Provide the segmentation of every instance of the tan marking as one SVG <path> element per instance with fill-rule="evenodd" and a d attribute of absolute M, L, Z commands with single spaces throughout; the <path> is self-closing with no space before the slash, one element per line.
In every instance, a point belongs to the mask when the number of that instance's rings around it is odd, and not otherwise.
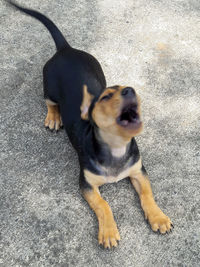
<path fill-rule="evenodd" d="M 122 103 L 121 90 L 117 90 L 109 88 L 107 88 L 101 95 L 94 108 L 92 114 L 94 120 L 101 129 L 106 129 L 111 126 L 114 126 L 116 123 L 116 118 L 119 114 L 121 105 Z M 113 96 L 108 100 L 101 100 L 103 96 L 108 95 L 106 94 L 113 93 Z"/>
<path fill-rule="evenodd" d="M 53 106 L 57 105 L 58 104 L 49 99 L 46 99 L 46 104 Z"/>
<path fill-rule="evenodd" d="M 49 100 L 46 100 L 46 102 L 48 110 L 47 115 L 45 121 L 45 127 L 49 127 L 49 129 L 54 130 L 52 129 L 58 130 L 62 126 L 62 122 L 59 109 L 59 106 L 53 102 Z"/>
<path fill-rule="evenodd" d="M 86 179 L 86 180 L 90 185 L 94 187 L 98 187 L 104 184 L 108 183 L 112 183 L 117 182 L 123 179 L 128 177 L 132 174 L 135 173 L 135 174 L 139 173 L 142 166 L 141 159 L 142 158 L 140 158 L 137 163 L 136 163 L 132 166 L 126 170 L 125 170 L 117 175 L 119 176 L 108 176 L 98 175 L 94 174 L 88 170 L 85 169 L 84 171 L 84 175 Z M 101 170 L 106 172 L 106 168 L 101 166 L 99 167 L 103 169 Z"/>
<path fill-rule="evenodd" d="M 90 185 L 94 187 L 98 187 L 106 183 L 105 177 L 103 176 L 98 175 L 94 174 L 88 170 L 85 169 L 84 171 L 84 175 L 86 179 L 86 180 Z"/>
<path fill-rule="evenodd" d="M 153 231 L 157 231 L 158 230 L 163 234 L 171 230 L 172 225 L 171 221 L 161 210 L 156 203 L 153 197 L 153 195 L 151 187 L 150 182 L 147 176 L 145 176 L 141 171 L 139 172 L 135 172 L 131 173 L 130 178 L 131 181 L 136 190 L 139 195 L 141 203 L 145 216 L 145 217 L 149 222 Z"/>
<path fill-rule="evenodd" d="M 83 88 L 83 98 L 82 103 L 80 107 L 81 113 L 81 118 L 84 120 L 88 120 L 88 113 L 90 105 L 92 101 L 93 97 L 88 91 L 88 89 L 86 85 L 84 85 Z"/>
<path fill-rule="evenodd" d="M 99 229 L 98 238 L 99 244 L 101 244 L 106 248 L 116 247 L 117 245 L 117 241 L 119 241 L 120 237 L 115 220 L 114 219 L 111 209 L 109 205 L 101 196 L 99 192 L 98 188 L 93 188 L 92 190 L 88 190 L 83 192 L 83 195 L 86 200 L 95 213 L 98 219 L 99 225 Z"/>
<path fill-rule="evenodd" d="M 123 106 L 124 100 L 121 95 L 121 91 L 128 86 L 119 86 L 117 90 L 111 88 L 107 88 L 102 94 L 99 99 L 95 104 L 94 108 L 92 112 L 92 116 L 95 122 L 100 130 L 100 134 L 104 141 L 109 145 L 111 149 L 122 147 L 127 145 L 133 137 L 139 134 L 142 130 L 142 125 L 137 129 L 127 129 L 117 124 L 116 119 L 120 115 L 122 104 Z M 113 93 L 113 96 L 108 100 L 100 100 L 103 96 L 110 93 Z M 136 93 L 138 105 L 138 112 L 140 117 L 140 100 Z"/>
<path fill-rule="evenodd" d="M 126 139 L 122 136 L 111 133 L 105 130 L 99 128 L 99 133 L 103 141 L 107 144 L 108 144 L 111 150 L 116 149 L 123 147 L 126 147 L 129 142 L 129 139 Z"/>

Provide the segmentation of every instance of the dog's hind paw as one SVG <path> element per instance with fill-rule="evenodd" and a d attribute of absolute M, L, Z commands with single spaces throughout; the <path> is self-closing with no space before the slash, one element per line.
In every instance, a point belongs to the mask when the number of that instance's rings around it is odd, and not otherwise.
<path fill-rule="evenodd" d="M 53 131 L 55 129 L 57 132 L 61 127 L 62 129 L 63 125 L 59 110 L 58 106 L 52 106 L 49 108 L 48 106 L 48 112 L 46 117 L 45 122 L 44 124 L 46 128 L 48 128 Z"/>

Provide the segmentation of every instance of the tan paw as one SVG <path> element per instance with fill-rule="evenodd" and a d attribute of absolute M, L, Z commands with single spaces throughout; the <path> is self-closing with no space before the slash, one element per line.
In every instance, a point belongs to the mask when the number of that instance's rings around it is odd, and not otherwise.
<path fill-rule="evenodd" d="M 105 249 L 106 248 L 117 247 L 118 243 L 119 242 L 116 242 L 120 240 L 120 236 L 115 222 L 111 223 L 113 224 L 107 225 L 109 224 L 102 225 L 102 227 L 99 227 L 99 232 L 98 236 L 99 244 L 103 245 Z"/>
<path fill-rule="evenodd" d="M 167 216 L 159 209 L 158 211 L 154 213 L 150 213 L 146 216 L 150 224 L 153 231 L 157 231 L 159 230 L 161 234 L 164 234 L 168 232 L 172 229 L 173 225 L 169 217 Z"/>
<path fill-rule="evenodd" d="M 58 110 L 56 108 L 54 112 L 48 112 L 45 120 L 45 127 L 51 129 L 49 130 L 53 130 L 55 129 L 57 131 L 63 126 L 60 114 Z"/>

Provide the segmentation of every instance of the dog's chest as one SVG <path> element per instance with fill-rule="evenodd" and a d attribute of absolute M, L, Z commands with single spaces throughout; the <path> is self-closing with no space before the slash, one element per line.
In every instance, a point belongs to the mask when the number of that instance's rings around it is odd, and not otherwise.
<path fill-rule="evenodd" d="M 99 175 L 93 173 L 88 170 L 85 169 L 84 172 L 85 177 L 88 183 L 93 186 L 100 186 L 107 183 L 114 183 L 119 181 L 127 177 L 131 176 L 134 172 L 139 170 L 141 167 L 141 160 L 139 159 L 136 163 L 132 164 L 131 165 L 132 161 L 130 158 L 124 165 L 124 163 L 119 161 L 119 162 L 115 164 L 111 164 L 108 166 L 104 166 L 95 163 L 96 170 L 99 172 Z"/>
<path fill-rule="evenodd" d="M 112 183 L 117 182 L 129 176 L 130 176 L 130 170 L 128 169 L 126 170 L 125 170 L 121 172 L 116 176 L 109 175 L 109 172 L 107 176 L 103 176 L 105 181 L 105 183 Z"/>
<path fill-rule="evenodd" d="M 106 167 L 104 166 L 99 165 L 98 167 L 105 181 L 105 183 L 111 183 L 120 181 L 120 180 L 125 178 L 129 176 L 130 174 L 130 164 L 129 160 L 128 162 L 124 164 L 119 162 L 116 163 Z"/>

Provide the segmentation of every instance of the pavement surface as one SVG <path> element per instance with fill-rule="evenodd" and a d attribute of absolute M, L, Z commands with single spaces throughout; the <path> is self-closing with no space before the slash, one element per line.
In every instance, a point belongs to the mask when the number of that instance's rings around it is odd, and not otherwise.
<path fill-rule="evenodd" d="M 76 155 L 63 130 L 56 134 L 46 130 L 43 125 L 46 113 L 42 87 L 42 67 L 55 51 L 55 47 L 50 35 L 41 23 L 11 8 L 1 0 L 0 5 L 0 108 L 0 229 L 0 267 L 25 266 L 114 266 L 137 267 L 200 266 L 200 106 L 200 0 L 109 0 L 93 0 L 89 1 L 79 0 L 22 0 L 17 2 L 42 12 L 51 18 L 62 31 L 71 45 L 76 48 L 84 50 L 94 55 L 101 63 L 106 76 L 108 85 L 122 84 L 134 86 L 141 97 L 144 125 L 144 132 L 137 139 L 145 166 L 149 173 L 155 198 L 160 207 L 171 219 L 175 226 L 173 232 L 167 235 L 160 235 L 152 231 L 144 218 L 137 195 L 128 179 L 101 187 L 102 196 L 110 203 L 121 235 L 121 240 L 117 248 L 108 250 L 99 247 L 97 240 L 98 227 L 96 217 L 80 194 L 78 185 L 79 169 Z"/>

